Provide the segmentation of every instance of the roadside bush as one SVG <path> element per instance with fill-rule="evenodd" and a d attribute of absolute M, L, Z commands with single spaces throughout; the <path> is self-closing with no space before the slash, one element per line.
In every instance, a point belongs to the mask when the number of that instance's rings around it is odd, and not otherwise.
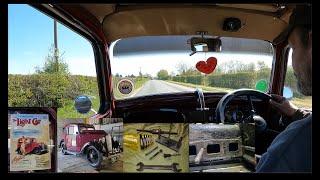
<path fill-rule="evenodd" d="M 42 106 L 40 107 L 49 106 L 60 107 L 64 105 L 65 102 L 64 99 L 66 88 L 68 84 L 68 80 L 66 76 L 57 74 L 55 76 L 47 74 L 36 74 L 32 75 L 9 75 L 8 84 L 8 106 L 24 106 L 29 107 Z"/>
<path fill-rule="evenodd" d="M 95 77 L 79 76 L 73 76 L 62 74 L 35 74 L 33 75 L 9 75 L 8 80 L 8 106 L 17 107 L 15 106 L 34 107 L 39 107 L 50 106 L 59 108 L 64 106 L 68 101 L 73 100 L 77 96 L 81 94 L 91 95 L 98 94 L 98 89 L 96 79 Z"/>
<path fill-rule="evenodd" d="M 186 83 L 186 76 L 174 76 L 171 78 L 173 81 L 182 82 Z"/>
<path fill-rule="evenodd" d="M 209 86 L 216 87 L 220 87 L 236 89 L 241 88 L 254 88 L 256 76 L 256 74 L 251 72 L 238 72 L 240 73 L 224 74 L 220 74 L 208 76 L 208 80 L 207 82 Z"/>
<path fill-rule="evenodd" d="M 201 85 L 203 83 L 204 77 L 201 75 L 184 75 L 182 76 L 172 76 L 171 79 L 173 81 L 183 82 L 186 83 L 197 84 Z"/>
<path fill-rule="evenodd" d="M 201 85 L 203 83 L 204 77 L 205 76 L 198 75 L 195 75 L 191 76 L 185 76 L 186 82 L 188 83 L 197 84 Z"/>
<path fill-rule="evenodd" d="M 215 87 L 221 87 L 234 89 L 243 88 L 250 88 L 254 89 L 255 87 L 256 82 L 261 79 L 266 79 L 269 83 L 270 73 L 270 69 L 266 69 L 256 72 L 244 72 L 228 73 L 224 74 L 222 73 L 218 73 L 206 76 L 202 75 L 185 75 L 181 76 L 179 75 L 171 77 L 171 80 L 174 81 L 188 83 L 203 85 L 204 84 L 208 86 Z"/>

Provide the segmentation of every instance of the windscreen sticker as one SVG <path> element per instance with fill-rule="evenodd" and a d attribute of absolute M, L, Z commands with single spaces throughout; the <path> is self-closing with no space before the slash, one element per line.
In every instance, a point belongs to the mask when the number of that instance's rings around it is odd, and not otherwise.
<path fill-rule="evenodd" d="M 125 94 L 130 94 L 134 88 L 133 82 L 131 80 L 125 79 L 121 79 L 123 80 L 120 80 L 117 86 L 120 93 Z"/>
<path fill-rule="evenodd" d="M 198 61 L 196 65 L 197 70 L 203 73 L 208 74 L 212 73 L 215 69 L 217 64 L 217 59 L 214 57 L 210 57 L 205 61 Z"/>

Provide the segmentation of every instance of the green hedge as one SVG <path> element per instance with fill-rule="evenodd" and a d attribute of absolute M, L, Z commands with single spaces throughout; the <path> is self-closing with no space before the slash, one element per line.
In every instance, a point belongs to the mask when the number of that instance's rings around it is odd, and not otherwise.
<path fill-rule="evenodd" d="M 16 107 L 17 106 L 34 107 L 45 106 L 62 107 L 70 100 L 74 100 L 75 97 L 82 94 L 89 95 L 98 96 L 98 88 L 97 84 L 96 77 L 80 76 L 74 76 L 58 74 L 35 74 L 33 75 L 9 75 L 8 80 L 8 106 Z"/>
<path fill-rule="evenodd" d="M 204 77 L 200 75 L 192 75 L 188 76 L 175 76 L 171 77 L 171 80 L 181 82 L 188 83 L 197 84 L 201 85 L 203 83 L 204 79 Z"/>
<path fill-rule="evenodd" d="M 214 87 L 222 87 L 236 89 L 246 87 L 246 88 L 250 88 L 254 87 L 255 84 L 256 74 L 254 73 L 241 72 L 243 73 L 225 74 L 220 74 L 216 75 L 208 76 L 208 85 Z"/>
<path fill-rule="evenodd" d="M 259 80 L 264 79 L 269 83 L 270 79 L 271 70 L 269 69 L 262 70 L 253 72 L 242 72 L 222 74 L 223 73 L 211 74 L 206 76 L 202 75 L 182 75 L 184 76 L 179 75 L 170 77 L 170 80 L 178 82 L 189 83 L 208 86 L 213 87 L 220 87 L 233 89 L 246 88 L 250 88 L 255 89 L 255 85 Z M 294 75 L 292 68 L 289 68 L 286 74 L 285 85 L 289 87 L 293 90 L 294 97 L 302 97 L 302 95 L 298 92 L 296 83 L 297 81 Z"/>
<path fill-rule="evenodd" d="M 188 83 L 203 85 L 205 85 L 213 87 L 221 87 L 234 89 L 243 88 L 255 88 L 255 85 L 258 80 L 263 79 L 267 80 L 269 83 L 270 72 L 268 69 L 267 71 L 251 72 L 243 72 L 224 74 L 214 74 L 206 76 L 202 75 L 193 75 L 185 76 L 187 75 L 181 76 L 175 76 L 171 77 L 171 80 L 174 81 Z"/>

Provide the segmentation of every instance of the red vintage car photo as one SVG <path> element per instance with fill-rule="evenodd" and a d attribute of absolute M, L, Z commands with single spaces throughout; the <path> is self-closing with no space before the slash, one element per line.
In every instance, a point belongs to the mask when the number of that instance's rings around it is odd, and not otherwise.
<path fill-rule="evenodd" d="M 71 123 L 66 125 L 63 129 L 63 133 L 62 138 L 60 141 L 59 147 L 61 148 L 61 152 L 65 155 L 69 154 L 78 155 L 84 155 L 87 159 L 91 166 L 98 169 L 100 168 L 104 157 L 111 157 L 118 154 L 122 152 L 122 148 L 120 148 L 120 144 L 118 141 L 114 141 L 114 138 L 103 130 L 96 130 L 94 126 L 90 124 L 78 123 Z"/>
<path fill-rule="evenodd" d="M 48 153 L 48 147 L 45 143 L 41 142 L 37 142 L 37 140 L 36 138 L 26 137 L 22 136 L 22 137 L 18 139 L 17 148 L 16 150 L 17 154 L 24 155 L 31 154 L 35 154 L 39 155 L 43 154 Z"/>

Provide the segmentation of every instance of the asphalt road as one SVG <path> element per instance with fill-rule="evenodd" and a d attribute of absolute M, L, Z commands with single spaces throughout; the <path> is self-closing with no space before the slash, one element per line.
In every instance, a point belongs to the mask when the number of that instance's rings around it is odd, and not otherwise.
<path fill-rule="evenodd" d="M 191 88 L 175 84 L 160 80 L 148 80 L 138 92 L 132 95 L 134 97 L 139 96 L 143 96 L 153 94 L 171 93 L 187 91 L 195 91 L 195 88 Z"/>

